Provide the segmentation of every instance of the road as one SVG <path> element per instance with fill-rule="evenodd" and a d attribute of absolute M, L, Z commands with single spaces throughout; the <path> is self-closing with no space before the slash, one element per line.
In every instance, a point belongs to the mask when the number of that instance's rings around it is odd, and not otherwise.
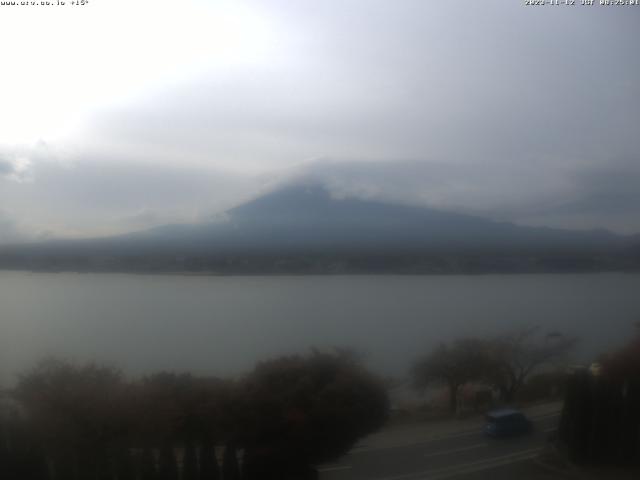
<path fill-rule="evenodd" d="M 336 464 L 325 465 L 320 468 L 320 480 L 436 480 L 453 479 L 476 480 L 489 478 L 493 480 L 510 479 L 528 480 L 557 478 L 554 474 L 539 466 L 534 460 L 543 447 L 550 432 L 555 429 L 559 417 L 559 413 L 548 413 L 533 419 L 535 432 L 526 436 L 507 439 L 493 439 L 483 436 L 478 425 L 471 429 L 444 434 L 437 438 L 411 439 L 408 443 L 383 446 L 367 446 L 366 442 L 353 450 Z"/>

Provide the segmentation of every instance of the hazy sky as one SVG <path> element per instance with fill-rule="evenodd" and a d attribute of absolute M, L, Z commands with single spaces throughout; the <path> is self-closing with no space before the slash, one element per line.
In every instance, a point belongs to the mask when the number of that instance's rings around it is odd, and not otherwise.
<path fill-rule="evenodd" d="M 198 0 L 92 0 L 85 6 L 0 6 L 1 73 L 0 78 L 0 243 L 45 236 L 103 235 L 179 221 L 206 221 L 213 214 L 288 179 L 314 179 L 344 193 L 462 211 L 528 224 L 583 228 L 605 227 L 622 232 L 640 232 L 640 6 L 525 6 L 521 0 L 439 2 L 427 0 Z"/>

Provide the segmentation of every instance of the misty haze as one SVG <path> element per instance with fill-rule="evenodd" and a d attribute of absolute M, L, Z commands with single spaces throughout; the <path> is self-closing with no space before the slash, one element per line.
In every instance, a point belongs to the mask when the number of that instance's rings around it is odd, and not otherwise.
<path fill-rule="evenodd" d="M 0 177 L 0 479 L 5 480 L 321 480 L 640 479 L 640 56 L 639 1 L 502 0 L 442 2 L 422 0 L 59 0 L 0 3 Z"/>
<path fill-rule="evenodd" d="M 630 319 L 640 318 L 637 276 L 616 274 L 585 275 L 397 276 L 285 276 L 271 277 L 151 276 L 112 274 L 44 274 L 1 272 L 0 302 L 7 316 L 3 327 L 2 350 L 3 378 L 5 382 L 35 362 L 42 353 L 64 355 L 81 360 L 99 360 L 136 374 L 147 374 L 159 369 L 235 375 L 248 370 L 257 361 L 281 353 L 303 353 L 311 348 L 353 347 L 365 354 L 365 364 L 386 375 L 402 376 L 419 353 L 457 336 L 488 335 L 536 324 L 549 331 L 557 330 L 577 333 L 581 341 L 578 358 L 587 360 L 622 342 L 635 331 Z"/>

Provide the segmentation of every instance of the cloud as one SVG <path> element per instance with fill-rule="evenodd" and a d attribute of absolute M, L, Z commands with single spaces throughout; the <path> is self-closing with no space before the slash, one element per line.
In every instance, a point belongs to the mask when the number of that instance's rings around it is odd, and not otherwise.
<path fill-rule="evenodd" d="M 7 179 L 18 182 L 29 181 L 31 172 L 32 158 L 41 158 L 48 155 L 48 148 L 46 144 L 42 142 L 34 144 L 20 144 L 16 145 L 0 144 L 0 179 Z"/>
<path fill-rule="evenodd" d="M 52 236 L 90 236 L 109 235 L 144 229 L 164 224 L 218 221 L 222 212 L 250 198 L 287 183 L 319 183 L 327 186 L 337 196 L 354 196 L 365 199 L 438 208 L 524 224 L 586 229 L 602 227 L 626 233 L 640 232 L 640 164 L 631 158 L 595 160 L 589 163 L 556 162 L 554 158 L 540 158 L 527 162 L 459 162 L 424 160 L 319 159 L 257 175 L 233 173 L 205 165 L 180 165 L 133 158 L 76 157 L 63 160 L 40 156 L 29 165 L 31 181 L 21 183 L 5 179 L 0 190 L 0 204 L 12 206 L 12 216 L 30 224 L 29 232 L 49 231 Z M 12 236 L 16 234 L 14 221 Z"/>
<path fill-rule="evenodd" d="M 2 158 L 0 158 L 0 176 L 8 176 L 14 173 L 15 169 L 13 163 L 6 160 Z"/>
<path fill-rule="evenodd" d="M 118 219 L 126 228 L 135 229 L 147 228 L 163 224 L 171 223 L 171 220 L 167 216 L 146 208 L 140 210 L 128 215 L 124 216 Z"/>
<path fill-rule="evenodd" d="M 48 231 L 57 236 L 78 237 L 109 235 L 142 229 L 166 223 L 186 223 L 208 218 L 240 202 L 260 187 L 260 179 L 252 176 L 246 177 L 205 166 L 181 166 L 134 158 L 118 159 L 98 157 L 88 158 L 83 155 L 61 159 L 40 157 L 30 164 L 30 181 L 21 183 L 0 179 L 0 205 L 11 205 L 14 216 L 29 222 L 35 231 Z"/>
<path fill-rule="evenodd" d="M 627 155 L 640 149 L 636 131 L 640 101 L 632 81 L 640 72 L 640 63 L 630 50 L 618 50 L 613 56 L 607 43 L 592 41 L 596 35 L 620 44 L 633 44 L 640 39 L 638 31 L 625 14 L 608 9 L 582 9 L 579 15 L 567 12 L 531 12 L 515 4 L 506 6 L 499 2 L 484 2 L 480 5 L 430 4 L 413 0 L 391 9 L 387 2 L 370 1 L 326 2 L 310 10 L 293 2 L 270 2 L 269 17 L 278 28 L 280 49 L 270 63 L 246 70 L 210 70 L 165 89 L 160 96 L 149 95 L 127 105 L 101 111 L 86 124 L 90 140 L 141 152 L 154 152 L 159 158 L 204 159 L 211 164 L 253 172 L 285 167 L 304 159 L 321 157 L 386 159 L 413 158 L 450 162 L 524 162 L 546 156 L 565 159 Z M 534 38 L 565 46 L 542 53 Z"/>
<path fill-rule="evenodd" d="M 605 214 L 626 213 L 637 213 L 640 209 L 640 157 L 633 159 L 626 159 L 593 166 L 574 173 L 574 179 L 577 191 L 574 201 L 559 207 L 560 211 L 580 212 L 589 211 Z"/>
<path fill-rule="evenodd" d="M 154 70 L 154 88 L 136 89 L 130 76 L 117 76 L 127 96 L 108 95 L 93 82 L 68 82 L 88 86 L 102 101 L 87 111 L 72 134 L 27 146 L 0 146 L 0 205 L 11 205 L 13 218 L 61 236 L 110 234 L 170 222 L 203 220 L 281 181 L 314 179 L 326 183 L 335 193 L 461 211 L 521 223 L 582 228 L 603 226 L 625 232 L 640 231 L 638 162 L 640 98 L 633 80 L 640 75 L 640 57 L 631 49 L 611 49 L 611 45 L 635 45 L 640 39 L 635 16 L 618 8 L 534 9 L 492 0 L 478 4 L 408 0 L 391 8 L 386 0 L 315 1 L 313 6 L 287 0 L 245 1 L 231 15 L 244 25 L 240 36 L 256 44 L 268 32 L 268 49 L 257 48 L 261 60 L 210 64 L 210 41 L 181 75 L 165 77 Z M 149 41 L 144 55 L 128 55 L 133 71 L 153 60 L 164 66 L 165 49 Z M 47 91 L 40 94 L 63 113 L 69 110 L 66 98 L 84 106 L 83 89 L 68 86 L 59 100 Z M 114 78 L 102 74 L 111 43 L 100 42 L 99 69 L 81 69 L 109 84 Z M 136 39 L 141 33 L 132 19 L 114 51 L 126 50 L 134 30 Z M 160 24 L 148 25 L 147 33 L 163 34 L 175 19 L 168 9 Z M 67 54 L 63 79 L 72 75 L 77 62 Z M 251 17 L 268 29 L 253 38 Z M 218 31 L 201 19 L 196 23 L 204 34 Z M 74 25 L 86 30 L 93 23 L 73 23 L 66 34 L 73 36 Z M 182 9 L 183 30 L 194 20 Z M 536 38 L 563 48 L 542 49 Z M 15 125 L 15 119 L 3 112 L 6 125 Z M 29 126 L 34 115 L 22 115 Z M 230 42 L 215 43 L 222 51 Z M 179 60 L 181 48 L 170 52 Z M 241 57 L 229 49 L 228 58 Z M 18 90 L 24 79 L 15 77 Z"/>
<path fill-rule="evenodd" d="M 565 194 L 566 180 L 556 177 L 555 182 L 548 182 L 548 171 L 531 165 L 500 162 L 488 163 L 456 163 L 421 160 L 376 161 L 324 159 L 303 164 L 288 172 L 288 182 L 308 182 L 325 184 L 338 196 L 355 196 L 367 199 L 471 212 L 501 214 L 518 211 L 540 199 Z"/>
<path fill-rule="evenodd" d="M 28 239 L 29 237 L 21 228 L 18 222 L 7 211 L 0 209 L 0 245 L 21 242 Z"/>
<path fill-rule="evenodd" d="M 458 163 L 410 160 L 400 161 L 365 161 L 322 159 L 297 166 L 282 176 L 284 183 L 318 183 L 326 185 L 337 196 L 353 196 L 366 199 L 439 208 L 525 224 L 585 229 L 606 228 L 626 233 L 637 233 L 640 229 L 640 163 L 631 159 L 608 159 L 590 164 L 565 165 L 543 160 L 529 163 L 511 162 Z"/>

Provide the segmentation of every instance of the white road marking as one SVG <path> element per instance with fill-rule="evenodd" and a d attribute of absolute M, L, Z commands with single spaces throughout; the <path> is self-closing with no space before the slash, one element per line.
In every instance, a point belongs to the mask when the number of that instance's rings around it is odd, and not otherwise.
<path fill-rule="evenodd" d="M 456 448 L 432 453 L 424 455 L 425 458 L 427 458 L 457 453 L 464 451 L 480 448 L 488 446 L 488 443 L 480 443 L 472 445 L 469 446 Z"/>
<path fill-rule="evenodd" d="M 379 477 L 375 480 L 444 480 L 455 476 L 473 473 L 527 460 L 535 457 L 543 448 L 533 448 L 509 454 L 461 464 L 453 466 L 413 473 L 389 477 Z"/>
<path fill-rule="evenodd" d="M 533 417 L 530 417 L 532 421 L 537 421 L 553 417 L 560 416 L 561 414 L 561 412 L 557 411 L 559 412 L 553 412 L 545 414 L 542 414 L 538 416 Z"/>
<path fill-rule="evenodd" d="M 520 462 L 535 458 L 541 450 L 540 448 L 536 449 L 532 449 L 519 454 L 509 455 L 502 457 L 497 457 L 483 463 L 478 463 L 477 465 L 465 464 L 459 466 L 451 471 L 443 472 L 435 475 L 431 474 L 421 480 L 444 480 L 449 478 L 478 472 L 480 471 L 493 469 L 502 466 Z"/>
<path fill-rule="evenodd" d="M 342 465 L 344 466 L 329 466 L 321 468 L 317 468 L 319 472 L 327 472 L 352 469 L 351 468 L 353 467 L 346 465 Z"/>
<path fill-rule="evenodd" d="M 480 424 L 477 429 L 461 431 L 454 433 L 441 435 L 421 440 L 376 447 L 369 447 L 365 445 L 356 446 L 348 455 L 354 455 L 376 451 L 401 448 L 426 444 L 449 439 L 475 435 L 480 435 L 482 431 L 482 425 Z M 561 415 L 560 412 L 552 412 L 535 417 L 531 417 L 532 421 L 535 423 L 541 420 Z"/>
<path fill-rule="evenodd" d="M 348 455 L 352 455 L 374 451 L 393 449 L 415 446 L 436 442 L 449 439 L 475 435 L 475 436 L 482 435 L 482 425 L 479 425 L 477 429 L 439 436 L 435 436 L 431 438 L 411 442 L 399 443 L 390 445 L 375 447 L 368 447 L 364 446 L 356 447 Z"/>

